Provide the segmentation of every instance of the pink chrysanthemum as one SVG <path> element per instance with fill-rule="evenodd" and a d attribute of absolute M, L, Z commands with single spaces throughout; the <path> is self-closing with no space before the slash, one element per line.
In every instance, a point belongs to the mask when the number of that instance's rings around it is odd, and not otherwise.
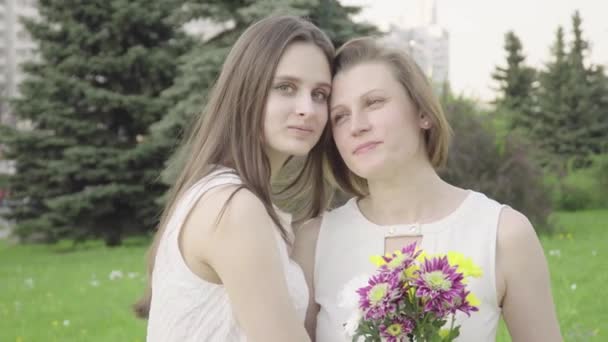
<path fill-rule="evenodd" d="M 429 259 L 425 259 L 424 263 L 418 273 L 418 277 L 415 281 L 415 285 L 417 289 L 416 296 L 420 297 L 424 305 L 424 312 L 433 312 L 439 317 L 445 316 L 453 306 L 456 300 L 463 292 L 465 287 L 463 283 L 463 275 L 457 271 L 457 267 L 451 267 L 448 261 L 447 257 L 437 257 Z"/>
<path fill-rule="evenodd" d="M 381 256 L 385 263 L 379 268 L 380 272 L 386 272 L 395 273 L 401 275 L 405 269 L 409 268 L 415 261 L 416 258 L 420 255 L 421 251 L 416 249 L 417 243 L 413 243 L 409 245 L 394 253 L 389 256 Z"/>
<path fill-rule="evenodd" d="M 453 305 L 450 311 L 452 313 L 456 313 L 456 311 L 460 311 L 464 313 L 468 316 L 470 316 L 471 312 L 476 312 L 480 309 L 475 305 L 471 304 L 468 299 L 469 295 L 470 295 L 470 291 L 462 290 L 459 294 L 457 298 L 454 299 Z"/>
<path fill-rule="evenodd" d="M 363 312 L 364 318 L 370 320 L 381 319 L 385 317 L 390 313 L 395 311 L 396 307 L 396 303 L 403 294 L 401 290 L 398 276 L 392 273 L 380 273 L 370 278 L 368 285 L 357 290 L 360 297 L 359 304 Z"/>
<path fill-rule="evenodd" d="M 414 328 L 414 323 L 410 319 L 403 317 L 392 319 L 390 324 L 386 325 L 384 324 L 380 325 L 380 335 L 383 339 L 383 341 L 390 342 L 402 342 L 409 341 L 408 334 L 412 332 Z"/>

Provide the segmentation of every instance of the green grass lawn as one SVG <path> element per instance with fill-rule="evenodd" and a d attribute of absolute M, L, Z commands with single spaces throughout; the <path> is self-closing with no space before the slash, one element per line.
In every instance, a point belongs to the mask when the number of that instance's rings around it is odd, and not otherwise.
<path fill-rule="evenodd" d="M 563 232 L 549 238 L 545 237 L 540 238 L 550 267 L 552 284 L 552 291 L 564 340 L 568 342 L 591 341 L 608 341 L 608 301 L 606 287 L 608 283 L 608 269 L 606 261 L 608 242 L 608 210 L 598 210 L 572 213 L 560 213 L 555 215 L 556 222 Z M 500 328 L 497 341 L 501 342 L 510 341 L 504 323 Z"/>
<path fill-rule="evenodd" d="M 133 342 L 145 340 L 145 324 L 132 316 L 129 306 L 140 294 L 144 286 L 143 275 L 146 241 L 129 241 L 125 247 L 107 249 L 97 242 L 88 243 L 75 249 L 66 244 L 55 246 L 8 246 L 0 243 L 0 341 L 18 342 L 41 341 L 121 341 Z M 551 270 L 553 292 L 563 335 L 566 341 L 608 341 L 608 290 L 608 269 L 606 263 L 608 240 L 608 210 L 556 214 L 557 221 L 564 232 L 542 240 Z M 498 341 L 510 341 L 506 329 L 501 325 Z"/>
<path fill-rule="evenodd" d="M 62 341 L 145 341 L 145 323 L 134 318 L 129 307 L 141 292 L 144 286 L 143 269 L 146 246 L 142 244 L 110 249 L 104 247 L 99 243 L 90 243 L 71 251 L 68 245 L 51 247 L 35 246 L 0 247 L 0 341 Z M 110 276 L 114 270 L 122 272 L 122 278 L 117 271 L 111 281 Z"/>

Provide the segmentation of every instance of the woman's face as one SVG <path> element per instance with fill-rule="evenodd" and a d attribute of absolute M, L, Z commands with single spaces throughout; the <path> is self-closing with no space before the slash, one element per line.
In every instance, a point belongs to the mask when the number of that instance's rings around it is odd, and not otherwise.
<path fill-rule="evenodd" d="M 348 168 L 360 177 L 367 179 L 392 175 L 426 157 L 422 128 L 428 128 L 428 120 L 422 117 L 404 87 L 400 84 L 389 66 L 381 62 L 366 62 L 350 67 L 334 76 L 332 92 L 330 118 L 333 137 L 339 152 Z"/>
<path fill-rule="evenodd" d="M 298 156 L 306 156 L 318 141 L 328 120 L 328 100 L 331 90 L 331 71 L 327 58 L 321 49 L 312 43 L 304 42 L 294 42 L 287 47 L 278 64 L 267 100 L 264 122 L 264 134 L 265 150 L 270 158 L 285 158 L 293 155 Z"/>

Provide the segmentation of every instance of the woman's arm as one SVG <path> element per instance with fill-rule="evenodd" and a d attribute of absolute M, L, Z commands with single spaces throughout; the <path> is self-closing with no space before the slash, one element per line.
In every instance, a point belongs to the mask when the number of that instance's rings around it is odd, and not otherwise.
<path fill-rule="evenodd" d="M 308 221 L 296 229 L 296 235 L 293 254 L 293 259 L 302 267 L 309 289 L 309 302 L 306 317 L 306 323 L 305 325 L 310 337 L 314 342 L 316 334 L 316 325 L 317 315 L 320 309 L 319 305 L 315 302 L 314 281 L 314 273 L 316 246 L 321 222 L 320 217 Z"/>
<path fill-rule="evenodd" d="M 215 222 L 209 219 L 215 219 L 234 188 L 230 187 L 215 192 L 207 199 L 198 203 L 191 213 L 185 228 L 191 233 L 187 239 L 183 239 L 181 243 L 197 246 L 196 250 L 188 247 L 183 250 L 195 251 L 197 259 L 208 266 L 216 273 L 227 292 L 234 312 L 249 341 L 259 342 L 310 341 L 303 324 L 296 311 L 290 297 L 278 248 L 276 228 L 259 199 L 247 190 L 239 190 L 229 203 L 221 219 L 213 229 L 207 230 L 197 227 L 197 222 Z"/>
<path fill-rule="evenodd" d="M 501 279 L 504 290 L 502 305 L 503 316 L 512 339 L 515 342 L 540 341 L 554 342 L 562 340 L 552 297 L 548 267 L 541 245 L 529 220 L 522 214 L 508 207 L 502 212 L 499 224 L 497 242 L 497 269 Z"/>

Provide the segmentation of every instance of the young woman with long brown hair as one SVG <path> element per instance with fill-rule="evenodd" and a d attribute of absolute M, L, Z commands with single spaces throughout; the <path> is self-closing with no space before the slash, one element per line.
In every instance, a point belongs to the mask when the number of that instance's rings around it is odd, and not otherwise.
<path fill-rule="evenodd" d="M 265 18 L 248 28 L 236 42 L 226 60 L 203 113 L 185 143 L 186 162 L 173 186 L 149 255 L 149 284 L 147 293 L 135 308 L 139 316 L 148 318 L 147 341 L 309 341 L 303 325 L 308 293 L 301 269 L 289 257 L 288 248 L 293 238 L 289 215 L 282 212 L 271 202 L 272 184 L 281 169 L 292 156 L 306 157 L 304 164 L 286 191 L 309 196 L 302 218 L 316 216 L 324 209 L 325 203 L 319 141 L 328 119 L 328 99 L 331 89 L 331 62 L 334 52 L 332 44 L 325 34 L 307 20 L 289 16 Z"/>

